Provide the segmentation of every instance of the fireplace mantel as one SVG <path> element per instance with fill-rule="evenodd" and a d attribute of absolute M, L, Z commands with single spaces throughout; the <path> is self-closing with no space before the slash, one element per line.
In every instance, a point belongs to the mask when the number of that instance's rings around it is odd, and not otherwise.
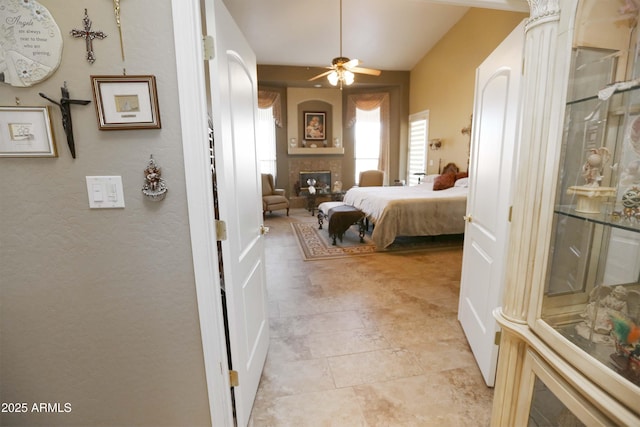
<path fill-rule="evenodd" d="M 318 147 L 314 148 L 308 147 L 288 147 L 288 154 L 291 155 L 344 155 L 344 147 Z"/>

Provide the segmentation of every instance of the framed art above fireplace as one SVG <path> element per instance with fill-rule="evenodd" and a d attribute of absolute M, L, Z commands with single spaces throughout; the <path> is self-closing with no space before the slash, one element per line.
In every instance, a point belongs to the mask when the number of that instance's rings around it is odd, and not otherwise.
<path fill-rule="evenodd" d="M 303 124 L 304 132 L 304 140 L 317 140 L 321 141 L 326 140 L 326 112 L 304 112 L 304 120 Z"/>

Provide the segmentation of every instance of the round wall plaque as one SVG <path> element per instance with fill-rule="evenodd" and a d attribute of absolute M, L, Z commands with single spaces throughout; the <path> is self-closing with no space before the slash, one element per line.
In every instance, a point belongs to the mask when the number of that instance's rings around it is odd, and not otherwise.
<path fill-rule="evenodd" d="M 50 77 L 60 64 L 63 44 L 61 33 L 54 19 L 46 8 L 34 0 L 3 0 L 0 4 L 0 81 L 18 87 L 27 87 L 42 81 Z"/>

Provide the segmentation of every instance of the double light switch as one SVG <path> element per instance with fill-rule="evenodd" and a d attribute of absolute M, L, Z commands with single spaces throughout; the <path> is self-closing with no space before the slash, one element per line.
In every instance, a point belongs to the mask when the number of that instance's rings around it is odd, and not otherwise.
<path fill-rule="evenodd" d="M 122 180 L 121 176 L 87 176 L 86 179 L 90 208 L 125 208 Z"/>

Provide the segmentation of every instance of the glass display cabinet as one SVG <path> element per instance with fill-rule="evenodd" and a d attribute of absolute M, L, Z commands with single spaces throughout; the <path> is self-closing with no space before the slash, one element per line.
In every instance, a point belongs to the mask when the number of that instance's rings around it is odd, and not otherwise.
<path fill-rule="evenodd" d="M 532 11 L 528 32 L 525 61 L 543 61 L 525 68 L 525 79 L 529 81 L 523 98 L 522 144 L 512 226 L 504 306 L 494 312 L 502 330 L 492 425 L 640 425 L 640 56 L 638 24 L 640 2 L 612 0 L 529 1 Z"/>
<path fill-rule="evenodd" d="M 589 2 L 582 2 L 580 31 L 576 32 L 571 64 L 560 155 L 549 258 L 549 266 L 542 303 L 541 319 L 577 347 L 636 386 L 640 386 L 640 94 L 640 84 L 633 61 L 636 56 L 635 32 L 630 29 L 630 18 L 620 19 L 619 2 L 602 1 L 585 10 Z M 601 26 L 605 16 L 611 18 L 606 41 L 594 40 L 592 25 Z M 591 47 L 584 47 L 583 32 L 591 37 Z"/>

